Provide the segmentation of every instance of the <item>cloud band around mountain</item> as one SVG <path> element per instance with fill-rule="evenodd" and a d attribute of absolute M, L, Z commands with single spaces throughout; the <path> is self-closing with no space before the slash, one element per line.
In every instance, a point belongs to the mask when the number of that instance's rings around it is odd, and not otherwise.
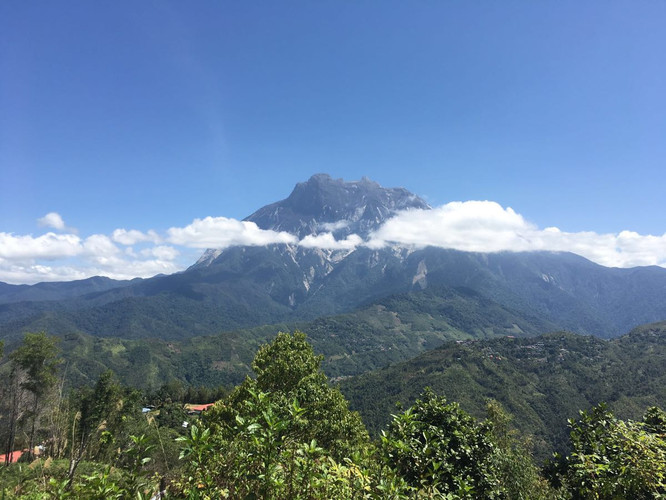
<path fill-rule="evenodd" d="M 163 236 L 152 230 L 145 232 L 132 229 L 117 229 L 110 235 L 94 234 L 83 238 L 68 229 L 59 214 L 52 212 L 38 220 L 39 225 L 57 229 L 37 236 L 0 232 L 0 280 L 12 283 L 34 283 L 40 281 L 64 281 L 102 275 L 118 279 L 128 279 L 176 272 L 190 265 L 194 260 L 189 249 L 224 248 L 243 245 L 258 246 L 273 244 L 297 244 L 303 247 L 350 251 L 360 246 L 378 249 L 392 244 L 416 247 L 432 246 L 474 252 L 522 251 L 564 251 L 573 252 L 608 267 L 629 267 L 651 265 L 666 267 L 666 236 L 642 235 L 628 230 L 615 234 L 601 234 L 593 232 L 566 232 L 554 227 L 541 229 L 510 208 L 491 201 L 454 202 L 429 210 L 410 210 L 399 213 L 387 221 L 366 240 L 355 234 L 337 241 L 330 231 L 307 236 L 301 240 L 291 233 L 260 229 L 255 223 L 223 217 L 205 217 L 183 227 L 170 227 Z M 321 228 L 327 230 L 346 226 L 342 221 Z"/>
<path fill-rule="evenodd" d="M 666 236 L 641 235 L 630 231 L 623 231 L 617 234 L 601 234 L 593 232 L 566 232 L 554 227 L 540 229 L 509 207 L 505 208 L 493 201 L 469 201 L 465 202 L 452 202 L 431 210 L 412 210 L 403 212 L 390 219 L 372 234 L 368 246 L 376 248 L 392 243 L 419 247 L 432 246 L 474 252 L 527 251 L 565 251 L 575 253 L 604 266 L 613 267 L 629 267 L 653 265 L 666 266 Z"/>
<path fill-rule="evenodd" d="M 277 243 L 297 243 L 298 239 L 292 234 L 285 232 L 278 232 L 270 230 L 262 230 L 253 222 L 244 221 L 223 217 L 209 217 L 202 219 L 196 219 L 190 224 L 184 228 L 174 227 L 168 229 L 168 241 L 174 244 L 203 249 L 208 248 L 225 248 L 231 246 L 259 246 Z"/>

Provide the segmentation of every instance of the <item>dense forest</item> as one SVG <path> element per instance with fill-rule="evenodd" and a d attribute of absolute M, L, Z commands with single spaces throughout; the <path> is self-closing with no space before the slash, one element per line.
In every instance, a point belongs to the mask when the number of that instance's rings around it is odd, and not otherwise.
<path fill-rule="evenodd" d="M 126 384 L 147 391 L 155 390 L 175 378 L 187 385 L 232 386 L 242 382 L 251 371 L 251 364 L 255 351 L 279 331 L 305 331 L 316 350 L 324 355 L 323 369 L 330 378 L 354 376 L 393 363 L 407 360 L 448 340 L 489 338 L 495 336 L 531 336 L 556 329 L 554 325 L 543 320 L 508 309 L 468 289 L 455 290 L 441 287 L 431 287 L 425 290 L 386 297 L 349 313 L 322 317 L 306 322 L 283 323 L 236 330 L 226 330 L 210 336 L 197 336 L 181 339 L 104 337 L 99 333 L 92 335 L 64 325 L 62 330 L 50 320 L 40 325 L 39 331 L 44 328 L 62 339 L 59 346 L 68 364 L 66 384 L 74 387 L 93 384 L 100 374 L 110 369 Z M 155 316 L 162 317 L 167 312 L 158 311 Z M 6 347 L 18 345 L 13 339 Z"/>
<path fill-rule="evenodd" d="M 64 384 L 68 367 L 60 357 L 57 339 L 44 334 L 26 334 L 21 344 L 8 355 L 4 366 L 8 383 L 0 387 L 0 437 L 7 464 L 0 468 L 1 498 L 185 498 L 288 499 L 377 498 L 442 498 L 573 499 L 660 498 L 666 495 L 666 413 L 656 406 L 645 406 L 639 419 L 618 418 L 603 402 L 582 409 L 569 423 L 567 445 L 545 462 L 534 459 L 534 437 L 513 427 L 513 417 L 497 399 L 485 398 L 482 414 L 473 415 L 435 388 L 422 390 L 409 406 L 393 411 L 382 430 L 370 436 L 359 414 L 351 410 L 341 391 L 330 384 L 322 369 L 323 356 L 317 356 L 303 333 L 281 334 L 259 348 L 251 364 L 253 375 L 229 390 L 194 389 L 174 380 L 155 391 L 140 391 L 118 382 L 111 371 L 102 372 L 93 385 L 67 389 Z M 218 401 L 205 412 L 185 403 L 206 403 Z M 507 355 L 498 349 L 485 355 Z M 635 334 L 651 337 L 650 329 Z"/>
<path fill-rule="evenodd" d="M 579 409 L 587 409 L 605 401 L 620 418 L 639 419 L 647 406 L 662 406 L 666 400 L 666 323 L 657 323 L 638 327 L 620 338 L 609 340 L 561 332 L 523 338 L 511 336 L 480 341 L 468 340 L 448 342 L 413 359 L 341 381 L 340 387 L 354 409 L 359 411 L 370 432 L 376 436 L 388 423 L 398 401 L 405 407 L 412 404 L 426 386 L 458 403 L 475 417 L 483 417 L 487 399 L 499 400 L 514 417 L 514 424 L 521 432 L 532 436 L 535 455 L 540 459 L 546 459 L 555 451 L 566 452 L 568 435 L 567 420 L 576 416 Z"/>

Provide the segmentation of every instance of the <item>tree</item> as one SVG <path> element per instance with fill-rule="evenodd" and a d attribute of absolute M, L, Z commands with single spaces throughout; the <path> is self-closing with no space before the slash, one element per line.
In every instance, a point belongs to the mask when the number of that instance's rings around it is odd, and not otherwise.
<path fill-rule="evenodd" d="M 194 498 L 217 498 L 223 496 L 233 498 L 313 499 L 351 498 L 353 491 L 362 491 L 370 480 L 352 460 L 342 460 L 361 452 L 368 444 L 368 437 L 359 416 L 348 409 L 346 401 L 338 389 L 332 388 L 320 368 L 322 356 L 316 356 L 302 332 L 291 334 L 279 333 L 273 342 L 260 348 L 252 365 L 258 378 L 248 378 L 227 397 L 204 414 L 203 426 L 193 424 L 188 435 L 181 438 L 186 473 L 180 486 L 184 494 Z"/>
<path fill-rule="evenodd" d="M 76 412 L 72 423 L 70 453 L 70 463 L 68 475 L 70 486 L 73 480 L 75 472 L 81 460 L 85 457 L 97 459 L 104 458 L 104 452 L 110 450 L 115 451 L 128 441 L 133 430 L 137 435 L 144 429 L 132 429 L 133 416 L 140 416 L 140 408 L 138 402 L 138 396 L 135 392 L 124 389 L 117 382 L 112 371 L 108 370 L 101 374 L 93 388 L 82 388 L 75 396 L 72 405 Z"/>
<path fill-rule="evenodd" d="M 159 410 L 159 414 L 154 418 L 160 427 L 172 428 L 181 431 L 183 428 L 182 423 L 187 420 L 187 413 L 184 408 L 182 403 L 173 403 L 169 402 L 162 405 Z"/>
<path fill-rule="evenodd" d="M 290 419 L 290 425 L 283 431 L 300 442 L 310 442 L 314 439 L 318 444 L 335 458 L 339 460 L 349 455 L 368 440 L 367 432 L 358 414 L 349 410 L 347 401 L 338 389 L 329 386 L 327 377 L 321 370 L 322 356 L 316 356 L 304 333 L 297 331 L 292 334 L 279 333 L 272 343 L 261 346 L 251 364 L 257 379 L 248 378 L 212 411 L 208 420 L 228 426 L 235 425 L 237 415 L 245 418 L 243 402 L 251 399 L 252 394 L 265 393 L 278 419 L 287 419 L 295 402 L 303 410 L 299 419 Z"/>
<path fill-rule="evenodd" d="M 666 412 L 656 406 L 648 408 L 643 418 L 643 422 L 647 431 L 656 434 L 661 435 L 661 437 L 666 437 Z"/>
<path fill-rule="evenodd" d="M 571 430 L 570 435 L 573 451 L 564 463 L 565 477 L 571 488 L 575 499 L 612 500 L 630 498 L 635 500 L 661 498 L 666 494 L 666 441 L 663 434 L 655 433 L 654 430 L 663 430 L 663 412 L 657 408 L 648 409 L 645 419 L 646 423 L 618 420 L 603 403 L 586 412 L 582 411 L 578 421 L 569 420 Z"/>
<path fill-rule="evenodd" d="M 458 403 L 447 403 L 446 399 L 427 389 L 413 406 L 400 415 L 394 417 L 387 432 L 382 434 L 382 449 L 385 461 L 392 468 L 413 487 L 444 494 L 451 494 L 463 498 L 498 498 L 501 492 L 498 479 L 493 468 L 495 451 L 489 426 L 477 423 L 475 419 L 460 409 Z"/>
<path fill-rule="evenodd" d="M 45 332 L 39 333 L 26 333 L 22 343 L 15 351 L 10 354 L 10 358 L 12 365 L 12 377 L 20 377 L 19 386 L 29 392 L 32 396 L 32 402 L 26 414 L 31 423 L 28 446 L 30 456 L 33 452 L 36 424 L 42 409 L 41 405 L 45 397 L 54 386 L 57 380 L 56 375 L 57 367 L 61 360 L 57 357 L 56 337 L 47 336 Z M 15 424 L 10 423 L 12 428 L 8 445 L 8 452 L 13 450 Z M 18 413 L 14 412 L 14 422 L 18 417 Z"/>
<path fill-rule="evenodd" d="M 518 432 L 511 427 L 512 416 L 506 411 L 500 403 L 494 400 L 489 400 L 486 405 L 487 420 L 490 430 L 490 437 L 496 449 L 492 457 L 492 467 L 501 485 L 503 494 L 507 498 L 513 500 L 530 500 L 554 498 L 556 493 L 541 475 L 539 470 L 534 464 L 531 452 L 530 440 L 525 437 L 521 438 Z"/>

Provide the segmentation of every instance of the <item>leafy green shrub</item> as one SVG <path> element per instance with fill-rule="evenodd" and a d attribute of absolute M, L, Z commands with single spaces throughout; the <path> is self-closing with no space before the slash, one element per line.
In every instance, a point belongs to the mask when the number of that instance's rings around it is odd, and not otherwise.
<path fill-rule="evenodd" d="M 663 435 L 655 433 L 663 423 L 663 412 L 655 408 L 651 408 L 644 419 L 647 423 L 620 420 L 614 417 L 603 403 L 586 412 L 580 412 L 579 421 L 569 421 L 573 451 L 566 460 L 564 466 L 564 474 L 575 499 L 613 500 L 620 499 L 640 499 L 666 498 L 666 441 Z"/>
<path fill-rule="evenodd" d="M 316 356 L 304 333 L 298 331 L 291 334 L 279 333 L 273 341 L 259 349 L 252 364 L 257 379 L 248 378 L 230 394 L 228 398 L 218 403 L 206 415 L 206 422 L 224 432 L 236 425 L 236 417 L 259 417 L 264 406 L 249 406 L 244 404 L 257 394 L 263 393 L 266 400 L 263 404 L 269 404 L 277 419 L 285 422 L 285 428 L 281 432 L 288 434 L 290 438 L 302 443 L 308 443 L 314 440 L 334 458 L 339 461 L 368 443 L 368 435 L 358 414 L 349 410 L 347 401 L 338 389 L 329 386 L 327 377 L 320 368 L 322 356 Z M 289 418 L 295 402 L 302 409 L 297 420 Z"/>
<path fill-rule="evenodd" d="M 395 416 L 388 429 L 382 436 L 382 452 L 387 463 L 414 488 L 433 488 L 444 494 L 454 494 L 461 498 L 499 498 L 501 490 L 496 472 L 492 466 L 496 450 L 492 440 L 489 426 L 478 423 L 455 403 L 447 403 L 446 399 L 426 390 L 413 406 L 400 415 Z"/>

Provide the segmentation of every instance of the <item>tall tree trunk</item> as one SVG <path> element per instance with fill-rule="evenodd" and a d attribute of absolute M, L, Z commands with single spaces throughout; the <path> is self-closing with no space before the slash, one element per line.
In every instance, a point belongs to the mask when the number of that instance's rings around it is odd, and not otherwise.
<path fill-rule="evenodd" d="M 38 416 L 38 406 L 39 402 L 37 394 L 33 394 L 34 399 L 32 413 L 32 419 L 30 435 L 29 440 L 29 446 L 28 455 L 31 460 L 34 459 L 34 445 L 35 447 L 34 439 L 36 423 Z"/>
<path fill-rule="evenodd" d="M 65 405 L 63 395 L 63 391 L 68 365 L 67 363 L 61 377 L 56 396 L 56 401 L 54 405 L 55 411 L 51 413 L 52 422 L 51 427 L 51 456 L 58 459 L 63 456 L 67 441 L 67 421 L 66 416 L 68 412 L 65 409 Z"/>
<path fill-rule="evenodd" d="M 68 475 L 67 489 L 70 490 L 73 484 L 73 479 L 77 468 L 84 455 L 90 439 L 86 439 L 86 433 L 82 431 L 81 441 L 78 450 L 75 449 L 76 437 L 76 421 L 80 414 L 78 414 L 74 417 L 74 421 L 72 429 L 72 442 L 70 460 Z"/>
<path fill-rule="evenodd" d="M 12 458 L 11 454 L 14 450 L 16 431 L 19 409 L 19 396 L 20 384 L 18 383 L 16 371 L 13 369 L 10 376 L 10 405 L 9 432 L 6 447 L 6 464 L 8 467 L 11 462 Z"/>

